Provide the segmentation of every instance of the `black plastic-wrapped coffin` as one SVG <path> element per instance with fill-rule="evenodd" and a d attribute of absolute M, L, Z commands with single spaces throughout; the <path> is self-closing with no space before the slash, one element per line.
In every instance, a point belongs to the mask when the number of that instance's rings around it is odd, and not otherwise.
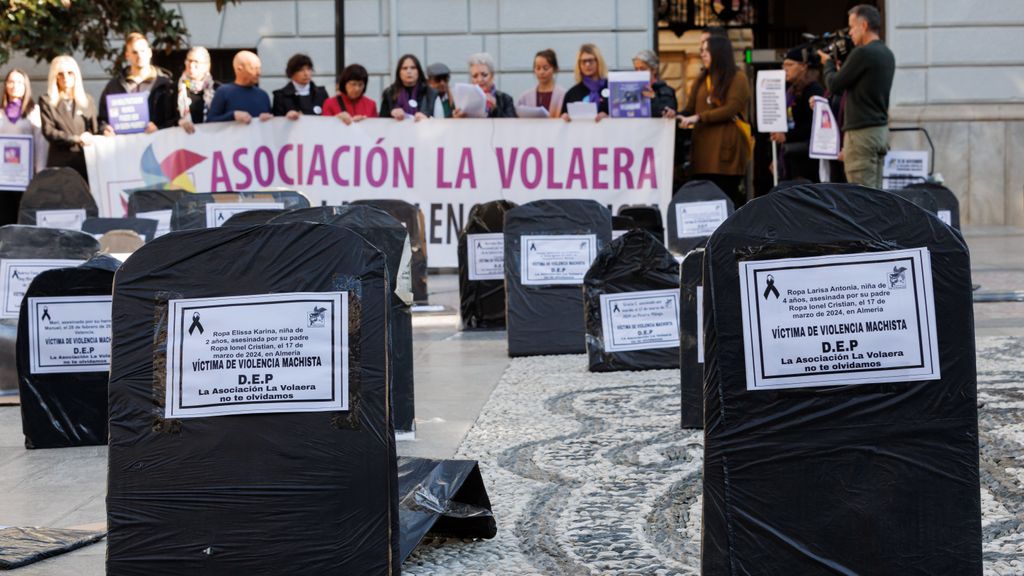
<path fill-rule="evenodd" d="M 668 247 L 675 254 L 681 256 L 698 247 L 703 247 L 710 235 L 719 224 L 734 211 L 734 204 L 727 194 L 712 182 L 704 180 L 692 180 L 677 190 L 670 203 L 667 216 Z"/>
<path fill-rule="evenodd" d="M 460 311 L 462 330 L 485 329 L 500 329 L 505 327 L 505 308 L 503 232 L 505 215 L 511 209 L 516 207 L 515 203 L 505 200 L 498 200 L 474 205 L 470 211 L 465 225 L 459 236 L 458 250 L 459 268 Z"/>

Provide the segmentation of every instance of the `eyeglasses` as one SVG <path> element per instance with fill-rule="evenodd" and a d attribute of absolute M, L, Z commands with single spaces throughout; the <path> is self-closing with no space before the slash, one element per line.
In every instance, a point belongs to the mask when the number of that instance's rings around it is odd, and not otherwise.
<path fill-rule="evenodd" d="M 597 59 L 595 58 L 583 58 L 579 61 L 581 65 L 593 65 L 597 64 Z"/>

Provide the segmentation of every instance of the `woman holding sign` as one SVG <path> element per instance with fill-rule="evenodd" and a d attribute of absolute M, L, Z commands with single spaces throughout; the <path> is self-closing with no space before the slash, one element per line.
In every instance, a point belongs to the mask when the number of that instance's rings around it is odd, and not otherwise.
<path fill-rule="evenodd" d="M 701 57 L 704 69 L 694 84 L 680 120 L 681 128 L 692 127 L 691 164 L 692 178 L 711 181 L 724 191 L 733 201 L 737 208 L 745 203 L 746 195 L 739 190 L 752 152 L 750 141 L 750 125 L 744 119 L 750 100 L 750 91 L 746 75 L 736 66 L 731 42 L 727 37 L 711 36 L 701 45 Z"/>
<path fill-rule="evenodd" d="M 819 182 L 819 161 L 809 157 L 809 145 L 813 113 L 811 98 L 815 96 L 824 96 L 824 89 L 819 82 L 820 73 L 815 67 L 819 60 L 815 50 L 809 43 L 792 49 L 786 53 L 783 63 L 787 86 L 786 95 L 788 130 L 784 132 L 771 134 L 772 141 L 782 144 L 781 166 L 776 166 L 781 180 L 805 179 L 812 182 Z"/>
<path fill-rule="evenodd" d="M 33 169 L 36 173 L 46 166 L 46 157 L 48 149 L 48 144 L 42 134 L 40 111 L 32 98 L 30 82 L 27 74 L 19 68 L 14 68 L 6 75 L 2 103 L 5 112 L 0 121 L 0 135 L 21 135 L 32 136 L 34 150 L 33 161 Z"/>
<path fill-rule="evenodd" d="M 69 166 L 78 172 L 88 180 L 84 152 L 82 147 L 90 144 L 93 135 L 99 132 L 96 108 L 91 97 L 85 93 L 78 64 L 71 56 L 62 55 L 53 59 L 50 66 L 46 94 L 39 101 L 42 132 L 49 144 L 46 166 L 51 167 Z"/>
<path fill-rule="evenodd" d="M 104 135 L 110 136 L 116 133 L 150 133 L 160 129 L 174 126 L 178 123 L 177 100 L 174 82 L 167 71 L 152 65 L 152 48 L 142 33 L 132 32 L 125 38 L 124 57 L 128 65 L 109 81 L 101 95 L 99 105 L 99 122 Z M 144 103 L 134 103 L 124 96 L 131 94 L 143 96 Z"/>

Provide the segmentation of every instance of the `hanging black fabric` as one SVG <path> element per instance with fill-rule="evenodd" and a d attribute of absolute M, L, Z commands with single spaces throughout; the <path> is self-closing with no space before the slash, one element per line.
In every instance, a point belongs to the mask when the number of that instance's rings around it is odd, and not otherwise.
<path fill-rule="evenodd" d="M 33 176 L 21 199 L 17 223 L 24 225 L 35 225 L 37 221 L 36 213 L 41 210 L 84 209 L 87 217 L 95 217 L 98 213 L 98 209 L 88 184 L 75 169 L 67 167 L 51 167 L 42 170 Z"/>
<path fill-rule="evenodd" d="M 97 255 L 81 266 L 47 270 L 36 276 L 25 295 L 18 326 L 17 356 L 22 422 L 26 448 L 55 448 L 107 444 L 107 386 L 110 367 L 89 371 L 33 373 L 30 352 L 29 324 L 34 311 L 29 308 L 30 298 L 50 297 L 107 296 L 111 294 L 114 274 L 120 263 L 107 255 Z M 48 307 L 44 307 L 40 322 L 61 320 L 51 318 Z"/>
<path fill-rule="evenodd" d="M 110 422 L 107 571 L 110 576 L 168 574 L 393 574 L 399 572 L 397 469 L 387 376 L 387 321 L 390 292 L 384 255 L 351 230 L 322 224 L 293 223 L 186 231 L 161 237 L 139 249 L 119 270 L 114 287 L 113 355 L 109 388 Z M 338 291 L 348 293 L 349 410 L 331 412 L 287 412 L 167 419 L 165 414 L 167 310 L 172 299 Z M 207 318 L 206 334 L 216 338 Z"/>
<path fill-rule="evenodd" d="M 611 241 L 611 215 L 607 208 L 592 200 L 539 200 L 508 210 L 505 221 L 504 235 L 508 352 L 509 356 L 523 356 L 549 354 L 578 354 L 586 352 L 582 288 L 583 278 L 595 255 Z M 569 255 L 568 260 L 558 255 L 560 249 Z M 529 274 L 534 270 L 534 277 L 524 277 L 524 270 Z"/>
<path fill-rule="evenodd" d="M 426 234 L 423 214 L 418 206 L 402 200 L 388 199 L 377 199 L 373 200 L 358 200 L 351 203 L 357 205 L 369 205 L 386 212 L 404 225 L 408 231 L 412 255 L 411 267 L 413 300 L 417 304 L 426 304 L 428 300 L 427 279 L 427 266 L 428 268 Z"/>
<path fill-rule="evenodd" d="M 680 266 L 680 363 L 681 385 L 681 428 L 703 429 L 703 387 L 704 365 L 699 353 L 702 352 L 702 327 L 698 322 L 698 295 L 703 293 L 703 270 L 704 248 L 697 248 L 684 257 Z M 701 296 L 701 304 L 707 301 Z M 701 319 L 708 317 L 702 312 Z"/>
<path fill-rule="evenodd" d="M 305 208 L 309 207 L 308 199 L 299 192 L 282 190 L 267 191 L 208 193 L 196 193 L 180 196 L 176 201 L 173 208 L 171 219 L 171 229 L 176 231 L 208 227 L 207 204 L 222 204 L 232 208 L 237 208 L 239 204 L 252 203 L 274 203 L 281 204 L 284 209 L 289 210 Z M 218 224 L 223 226 L 223 221 Z"/>
<path fill-rule="evenodd" d="M 678 331 L 670 329 L 679 325 L 679 264 L 658 239 L 645 230 L 635 229 L 610 243 L 598 253 L 584 280 L 584 310 L 586 326 L 586 347 L 589 359 L 589 371 L 596 372 L 630 370 L 675 369 L 679 367 Z M 609 300 L 606 311 L 601 296 L 619 298 L 622 302 Z M 672 295 L 650 295 L 650 291 L 672 290 Z M 618 337 L 626 349 L 618 349 L 615 341 Z M 674 340 L 675 346 L 665 347 L 666 340 Z M 621 314 L 629 314 L 629 319 L 617 320 Z M 639 326 L 659 324 L 657 329 Z M 605 332 L 606 320 L 612 333 Z M 605 312 L 611 313 L 611 318 L 604 318 Z"/>
<path fill-rule="evenodd" d="M 708 576 L 741 574 L 982 574 L 980 485 L 979 481 L 976 373 L 969 252 L 960 234 L 896 195 L 853 185 L 822 184 L 789 187 L 752 201 L 723 224 L 709 240 L 704 265 L 706 312 L 705 438 L 702 573 Z M 748 390 L 739 274 L 742 263 L 776 259 L 873 253 L 926 248 L 930 255 L 937 348 L 941 379 L 813 387 L 784 389 Z M 899 268 L 877 279 L 881 286 L 903 289 L 927 276 L 906 276 Z M 754 296 L 757 303 L 801 296 L 767 278 L 767 290 Z M 808 301 L 826 303 L 807 325 L 823 324 L 835 295 Z M 770 326 L 755 333 L 770 335 Z"/>
<path fill-rule="evenodd" d="M 674 254 L 682 256 L 691 250 L 704 245 L 718 221 L 717 217 L 724 211 L 723 219 L 734 212 L 734 204 L 727 194 L 712 182 L 705 180 L 691 180 L 677 190 L 670 203 L 667 216 L 668 247 Z M 696 207 L 704 208 L 698 213 L 680 220 L 681 213 Z"/>
<path fill-rule="evenodd" d="M 503 266 L 494 266 L 500 269 L 501 277 L 490 279 L 470 279 L 472 265 L 474 275 L 492 270 L 476 271 L 477 265 L 488 256 L 479 253 L 498 244 L 493 241 L 488 242 L 484 239 L 497 237 L 477 236 L 478 243 L 474 247 L 474 254 L 478 254 L 477 262 L 469 263 L 469 254 L 470 242 L 476 234 L 502 234 L 505 216 L 509 210 L 516 207 L 515 203 L 505 200 L 498 200 L 474 205 L 470 211 L 465 225 L 459 236 L 458 251 L 459 270 L 460 314 L 462 330 L 485 329 L 501 329 L 505 327 L 505 295 Z M 480 276 L 493 276 L 486 273 Z M 503 250 L 499 256 L 503 259 Z"/>

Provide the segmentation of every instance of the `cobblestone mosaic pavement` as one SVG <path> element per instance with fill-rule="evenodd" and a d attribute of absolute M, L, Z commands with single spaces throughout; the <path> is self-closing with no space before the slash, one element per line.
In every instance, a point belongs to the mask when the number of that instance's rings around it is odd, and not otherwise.
<path fill-rule="evenodd" d="M 702 433 L 678 429 L 678 371 L 598 374 L 587 373 L 585 356 L 553 356 L 514 359 L 455 457 L 479 459 L 500 530 L 491 541 L 427 541 L 403 565 L 403 573 L 414 575 L 609 574 L 684 575 L 699 574 Z M 978 339 L 979 395 L 985 576 L 1024 575 L 1024 338 L 990 337 Z"/>

